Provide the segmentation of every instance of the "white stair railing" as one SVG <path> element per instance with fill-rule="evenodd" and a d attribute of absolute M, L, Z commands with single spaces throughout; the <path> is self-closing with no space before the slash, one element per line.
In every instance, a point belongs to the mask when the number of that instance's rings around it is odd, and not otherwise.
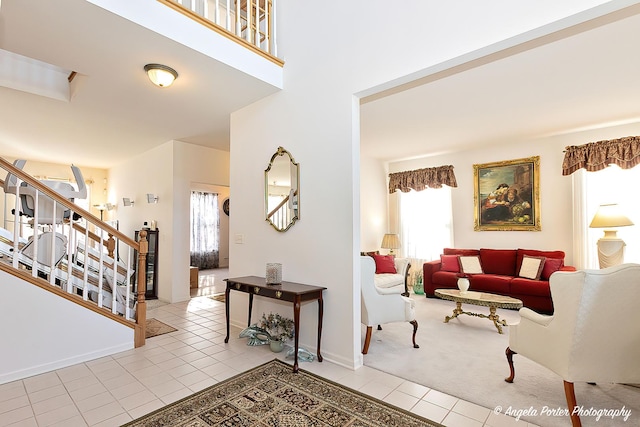
<path fill-rule="evenodd" d="M 194 15 L 238 38 L 277 59 L 277 46 L 275 34 L 275 6 L 276 0 L 157 0 L 193 18 Z"/>
<path fill-rule="evenodd" d="M 146 236 L 141 235 L 140 242 L 136 242 L 83 209 L 56 191 L 0 158 L 0 168 L 4 169 L 6 178 L 0 184 L 5 191 L 4 201 L 5 227 L 0 227 L 0 262 L 11 265 L 13 269 L 30 270 L 31 276 L 40 280 L 46 280 L 49 285 L 85 301 L 95 303 L 96 311 L 106 310 L 112 315 L 132 323 L 135 329 L 135 346 L 144 345 L 144 331 L 146 320 L 146 304 L 144 300 L 144 288 L 135 295 L 132 290 L 133 272 L 137 270 L 139 283 L 144 283 L 147 247 Z M 21 235 L 24 228 L 22 224 L 25 217 L 33 235 L 26 237 Z M 141 256 L 133 260 L 134 251 Z M 136 270 L 133 265 L 134 261 L 139 264 Z M 7 212 L 12 205 L 12 213 Z M 12 215 L 14 220 L 7 220 Z M 26 210 L 29 214 L 21 214 Z M 124 259 L 119 258 L 124 253 Z"/>

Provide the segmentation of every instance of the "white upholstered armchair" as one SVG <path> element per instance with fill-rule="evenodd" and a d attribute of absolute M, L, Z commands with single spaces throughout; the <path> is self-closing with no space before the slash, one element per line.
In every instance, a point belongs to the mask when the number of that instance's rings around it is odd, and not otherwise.
<path fill-rule="evenodd" d="M 557 272 L 550 277 L 550 285 L 554 308 L 554 315 L 541 315 L 526 308 L 520 309 L 521 321 L 509 328 L 509 344 L 506 353 L 511 372 L 506 381 L 513 382 L 514 376 L 513 355 L 518 354 L 526 357 L 553 371 L 563 379 L 566 399 L 573 426 L 581 426 L 579 415 L 572 412 L 576 405 L 574 382 L 605 383 L 640 383 L 640 311 L 637 306 L 640 299 L 640 264 L 625 264 L 600 270 L 585 270 L 573 272 Z"/>
<path fill-rule="evenodd" d="M 374 279 L 376 267 L 373 258 L 369 256 L 361 256 L 361 322 L 367 326 L 367 330 L 362 353 L 367 354 L 371 338 L 372 330 L 373 325 L 378 325 L 396 322 L 408 322 L 412 324 L 413 328 L 412 342 L 414 348 L 419 348 L 415 341 L 418 324 L 415 318 L 415 302 L 408 298 L 397 293 L 391 294 L 382 294 L 378 292 Z"/>
<path fill-rule="evenodd" d="M 408 258 L 403 258 L 395 257 L 394 262 L 396 273 L 383 273 L 374 275 L 374 281 L 378 291 L 381 294 L 400 294 L 407 297 L 409 296 L 408 283 L 408 276 L 411 265 Z"/>

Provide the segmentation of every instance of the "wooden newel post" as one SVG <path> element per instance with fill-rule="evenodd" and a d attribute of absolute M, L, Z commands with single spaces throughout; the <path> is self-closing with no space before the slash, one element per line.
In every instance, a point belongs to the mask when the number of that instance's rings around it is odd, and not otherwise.
<path fill-rule="evenodd" d="M 115 240 L 112 234 L 108 234 L 109 237 L 105 245 L 107 249 L 109 257 L 114 258 L 115 246 Z"/>
<path fill-rule="evenodd" d="M 138 274 L 137 281 L 137 298 L 136 321 L 139 333 L 136 333 L 135 340 L 135 347 L 139 347 L 145 345 L 146 323 L 146 304 L 145 300 L 146 284 L 146 260 L 148 249 L 147 230 L 140 230 L 139 237 L 138 263 L 137 270 Z"/>

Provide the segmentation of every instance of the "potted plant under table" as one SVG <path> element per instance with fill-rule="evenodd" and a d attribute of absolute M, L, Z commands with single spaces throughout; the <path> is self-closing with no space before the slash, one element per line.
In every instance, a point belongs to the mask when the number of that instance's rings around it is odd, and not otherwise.
<path fill-rule="evenodd" d="M 265 330 L 266 330 L 269 335 L 269 341 L 270 347 L 273 352 L 280 352 L 283 350 L 285 342 L 294 336 L 294 324 L 293 320 L 283 317 L 279 314 L 270 313 L 267 317 L 264 313 L 260 322 L 260 327 Z"/>

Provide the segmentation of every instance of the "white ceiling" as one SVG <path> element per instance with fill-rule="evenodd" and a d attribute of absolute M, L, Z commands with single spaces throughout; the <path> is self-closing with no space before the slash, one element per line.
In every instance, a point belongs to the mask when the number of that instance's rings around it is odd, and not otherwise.
<path fill-rule="evenodd" d="M 0 48 L 47 62 L 84 75 L 79 90 L 69 103 L 0 87 L 0 156 L 19 157 L 37 160 L 106 168 L 172 139 L 176 139 L 225 150 L 229 150 L 229 113 L 276 91 L 273 87 L 82 0 L 0 0 Z M 376 97 L 362 105 L 362 151 L 366 155 L 386 160 L 396 160 L 459 150 L 474 146 L 525 140 L 608 123 L 640 121 L 640 16 L 636 7 L 625 10 L 626 18 L 595 28 L 461 72 L 391 91 L 389 96 Z M 143 66 L 150 62 L 160 62 L 175 68 L 180 75 L 174 86 L 164 89 L 154 87 L 143 72 Z"/>
<path fill-rule="evenodd" d="M 421 85 L 407 84 L 408 90 L 395 89 L 389 91 L 392 95 L 380 98 L 379 94 L 361 106 L 362 152 L 371 157 L 387 160 L 401 160 L 464 150 L 472 146 L 487 146 L 534 139 L 583 129 L 640 121 L 640 8 L 636 5 L 624 10 L 542 39 L 521 48 L 522 52 L 507 56 L 502 52 L 477 62 L 491 62 L 457 73 L 453 70 L 446 77 L 423 78 L 431 81 Z"/>
<path fill-rule="evenodd" d="M 68 103 L 0 86 L 0 156 L 17 157 L 65 164 L 72 162 L 79 165 L 106 168 L 174 139 L 229 151 L 229 113 L 277 91 L 274 87 L 83 0 L 0 0 L 0 48 L 77 72 L 81 75 L 77 92 Z M 142 68 L 148 63 L 163 63 L 176 69 L 180 75 L 172 87 L 160 89 L 151 84 Z"/>

